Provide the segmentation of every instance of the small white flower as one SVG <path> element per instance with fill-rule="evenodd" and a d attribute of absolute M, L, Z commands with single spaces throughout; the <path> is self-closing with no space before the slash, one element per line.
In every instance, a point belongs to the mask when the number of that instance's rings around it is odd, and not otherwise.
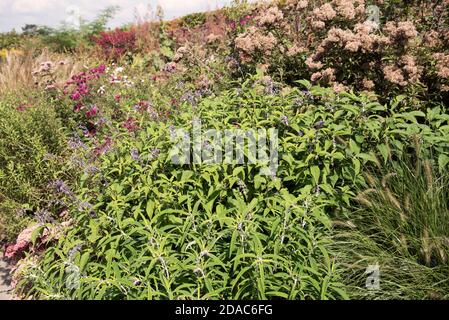
<path fill-rule="evenodd" d="M 102 95 L 105 94 L 106 90 L 104 85 L 100 87 L 97 92 L 98 93 Z"/>

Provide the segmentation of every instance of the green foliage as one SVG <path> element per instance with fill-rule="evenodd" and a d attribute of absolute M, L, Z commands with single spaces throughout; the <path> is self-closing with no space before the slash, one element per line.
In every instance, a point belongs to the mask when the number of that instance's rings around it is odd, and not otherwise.
<path fill-rule="evenodd" d="M 183 27 L 189 28 L 193 28 L 200 25 L 204 24 L 206 21 L 206 14 L 202 12 L 198 12 L 200 13 L 194 13 L 184 16 L 181 21 Z"/>
<path fill-rule="evenodd" d="M 0 33 L 0 49 L 17 48 L 20 43 L 22 39 L 22 38 L 17 32 L 13 31 L 12 32 L 4 33 Z"/>
<path fill-rule="evenodd" d="M 441 119 L 430 124 L 440 126 L 440 132 L 431 131 L 425 120 L 418 123 L 417 118 L 427 118 L 425 113 L 405 112 L 397 114 L 376 102 L 351 93 L 336 95 L 330 90 L 312 86 L 306 81 L 299 82 L 309 90 L 293 89 L 284 94 L 260 94 L 267 89 L 256 79 L 243 83 L 242 88 L 224 92 L 218 97 L 203 100 L 192 114 L 190 105 L 186 103 L 172 121 L 176 128 L 191 129 L 195 119 L 200 119 L 204 127 L 222 130 L 233 128 L 237 125 L 242 129 L 261 128 L 277 128 L 279 132 L 279 166 L 277 177 L 261 176 L 259 165 L 174 165 L 171 161 L 170 124 L 148 123 L 145 130 L 135 137 L 123 133 L 116 137 L 115 149 L 103 158 L 100 172 L 92 178 L 84 178 L 78 201 L 71 209 L 77 222 L 60 241 L 49 248 L 40 263 L 25 272 L 21 286 L 32 285 L 28 294 L 38 298 L 114 299 L 262 299 L 278 297 L 286 299 L 333 299 L 346 297 L 339 276 L 340 270 L 335 251 L 330 250 L 330 215 L 351 203 L 356 191 L 356 186 L 365 183 L 360 169 L 369 162 L 381 165 L 376 156 L 388 147 L 390 157 L 402 154 L 413 141 L 412 135 L 420 135 L 425 146 L 435 152 L 447 152 L 447 120 L 435 110 L 429 112 L 428 119 Z M 79 286 L 68 285 L 73 277 L 79 277 Z M 392 110 L 399 104 L 399 100 L 392 103 Z"/>
<path fill-rule="evenodd" d="M 11 101 L 5 102 L 0 102 L 0 109 L 2 116 L 0 120 L 0 241 L 7 240 L 11 241 L 29 219 L 27 215 L 32 217 L 31 213 L 43 207 L 46 202 L 51 199 L 48 184 L 59 176 L 66 176 L 67 173 L 61 173 L 61 167 L 66 151 L 65 136 L 61 130 L 61 124 L 52 108 L 41 105 L 34 105 L 22 111 L 18 111 L 15 102 Z"/>

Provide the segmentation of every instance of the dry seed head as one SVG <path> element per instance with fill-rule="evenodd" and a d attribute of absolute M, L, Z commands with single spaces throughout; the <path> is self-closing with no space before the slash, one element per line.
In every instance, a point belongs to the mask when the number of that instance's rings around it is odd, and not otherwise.
<path fill-rule="evenodd" d="M 368 207 L 373 207 L 373 204 L 370 202 L 368 197 L 363 192 L 356 196 L 355 199 L 358 203 L 359 203 Z"/>
<path fill-rule="evenodd" d="M 428 188 L 431 189 L 433 185 L 433 176 L 432 167 L 429 160 L 426 160 L 424 163 L 424 169 L 427 182 Z"/>
<path fill-rule="evenodd" d="M 371 187 L 375 187 L 377 185 L 376 181 L 377 182 L 375 178 L 369 173 L 365 173 L 365 178 L 368 183 Z"/>
<path fill-rule="evenodd" d="M 403 248 L 406 250 L 408 249 L 407 239 L 404 234 L 401 234 L 400 238 L 400 242 Z"/>
<path fill-rule="evenodd" d="M 405 202 L 405 210 L 408 212 L 410 212 L 411 206 L 411 197 L 409 192 L 408 194 L 406 194 L 404 202 Z"/>
<path fill-rule="evenodd" d="M 421 150 L 421 146 L 420 137 L 417 135 L 413 135 L 413 138 L 412 136 L 414 146 L 416 153 L 417 158 L 419 159 L 420 157 Z"/>
<path fill-rule="evenodd" d="M 381 184 L 383 188 L 386 188 L 387 186 L 387 181 L 392 177 L 393 177 L 397 176 L 397 173 L 388 173 L 387 176 L 386 174 L 382 180 Z"/>
<path fill-rule="evenodd" d="M 402 211 L 402 208 L 400 203 L 396 198 L 389 188 L 386 188 L 385 191 L 389 200 L 397 209 Z"/>
<path fill-rule="evenodd" d="M 438 252 L 442 262 L 445 263 L 447 262 L 447 255 L 442 244 L 439 244 L 436 248 Z"/>
<path fill-rule="evenodd" d="M 340 227 L 347 228 L 356 229 L 356 225 L 353 222 L 349 221 L 345 221 L 335 220 L 331 222 L 334 227 Z"/>
<path fill-rule="evenodd" d="M 426 265 L 428 265 L 430 264 L 431 256 L 431 249 L 429 243 L 429 234 L 427 229 L 424 229 L 423 235 L 421 241 L 422 241 L 422 245 L 421 252 L 424 258 Z"/>

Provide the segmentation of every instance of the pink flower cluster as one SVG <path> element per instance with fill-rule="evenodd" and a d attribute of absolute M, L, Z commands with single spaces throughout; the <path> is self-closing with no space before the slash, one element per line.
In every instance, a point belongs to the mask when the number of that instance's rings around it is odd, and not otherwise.
<path fill-rule="evenodd" d="M 235 45 L 237 49 L 241 51 L 248 56 L 250 56 L 255 53 L 259 52 L 263 54 L 270 55 L 272 51 L 278 42 L 277 38 L 270 32 L 266 34 L 262 33 L 260 29 L 255 27 L 250 27 L 247 32 L 239 35 L 235 40 Z"/>
<path fill-rule="evenodd" d="M 13 244 L 6 246 L 6 249 L 4 255 L 6 258 L 11 259 L 16 257 L 23 253 L 30 246 L 31 242 L 31 238 L 33 233 L 39 226 L 40 225 L 35 225 L 33 226 L 28 228 L 22 231 L 19 235 L 17 239 L 15 244 Z"/>
<path fill-rule="evenodd" d="M 409 44 L 417 37 L 418 33 L 413 22 L 409 21 L 394 22 L 390 21 L 391 22 L 387 22 L 384 28 L 384 32 L 394 41 L 400 44 L 405 45 Z"/>
<path fill-rule="evenodd" d="M 415 58 L 409 55 L 404 55 L 396 65 L 387 65 L 383 67 L 383 72 L 387 80 L 392 83 L 401 86 L 406 86 L 409 84 L 416 84 L 420 79 L 422 74 L 423 68 L 418 66 L 415 60 Z"/>
<path fill-rule="evenodd" d="M 439 53 L 435 53 L 433 56 L 436 62 L 436 67 L 438 76 L 444 79 L 449 79 L 449 54 Z"/>
<path fill-rule="evenodd" d="M 82 98 L 88 95 L 90 91 L 88 86 L 88 82 L 94 79 L 98 79 L 101 75 L 105 73 L 106 67 L 103 65 L 99 66 L 99 67 L 92 69 L 88 72 L 83 72 L 73 76 L 72 79 L 67 82 L 65 88 L 66 88 L 74 84 L 76 88 L 70 93 L 70 99 L 74 101 L 78 101 Z M 67 94 L 67 90 L 63 91 Z"/>
<path fill-rule="evenodd" d="M 122 125 L 122 127 L 126 129 L 130 132 L 132 132 L 136 131 L 140 128 L 136 120 L 132 117 L 129 117 Z"/>
<path fill-rule="evenodd" d="M 265 11 L 256 17 L 255 16 L 255 21 L 257 22 L 259 26 L 267 26 L 275 24 L 283 20 L 284 16 L 282 11 L 277 8 L 279 7 L 275 6 L 271 6 Z"/>
<path fill-rule="evenodd" d="M 106 137 L 105 142 L 99 145 L 97 141 L 95 141 L 97 145 L 94 149 L 93 152 L 94 157 L 97 157 L 102 155 L 106 153 L 111 149 L 113 142 L 111 138 L 110 137 Z"/>

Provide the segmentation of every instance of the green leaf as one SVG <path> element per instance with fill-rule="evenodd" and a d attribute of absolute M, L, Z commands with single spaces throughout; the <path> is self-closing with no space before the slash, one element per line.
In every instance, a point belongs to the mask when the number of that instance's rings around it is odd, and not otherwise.
<path fill-rule="evenodd" d="M 378 144 L 377 148 L 383 157 L 384 159 L 384 163 L 386 163 L 389 157 L 389 149 L 387 145 L 383 144 L 379 145 Z"/>
<path fill-rule="evenodd" d="M 313 183 L 316 185 L 320 184 L 319 183 L 320 175 L 320 168 L 317 166 L 313 166 L 310 168 L 310 172 L 311 174 L 313 179 Z"/>
<path fill-rule="evenodd" d="M 85 252 L 81 257 L 80 262 L 79 269 L 80 267 L 80 272 L 83 272 L 85 267 L 86 267 L 88 261 L 90 256 L 90 252 Z"/>
<path fill-rule="evenodd" d="M 439 168 L 440 172 L 444 172 L 445 170 L 445 168 L 449 162 L 449 156 L 448 156 L 445 154 L 441 154 L 438 159 Z"/>
<path fill-rule="evenodd" d="M 357 143 L 353 140 L 351 139 L 349 142 L 349 147 L 352 153 L 354 153 L 356 155 L 360 154 L 361 150 Z"/>

